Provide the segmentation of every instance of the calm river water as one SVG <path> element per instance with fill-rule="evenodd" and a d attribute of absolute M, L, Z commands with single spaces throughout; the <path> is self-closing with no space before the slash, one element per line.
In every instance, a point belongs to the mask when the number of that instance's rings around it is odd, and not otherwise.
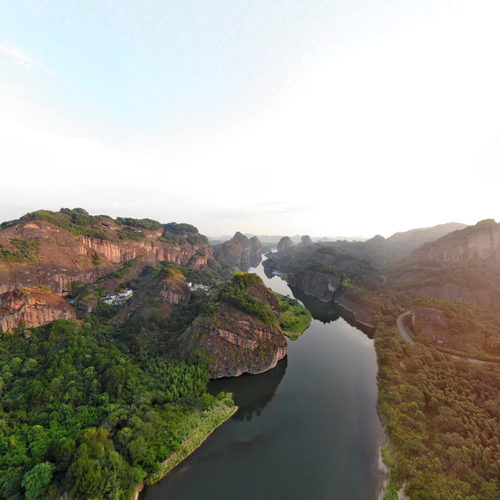
<path fill-rule="evenodd" d="M 360 331 L 337 316 L 331 306 L 299 295 L 315 317 L 309 329 L 296 341 L 289 341 L 289 354 L 275 368 L 261 375 L 245 375 L 235 378 L 212 381 L 209 390 L 214 393 L 222 391 L 232 392 L 240 409 L 232 418 L 215 432 L 201 447 L 160 482 L 146 490 L 142 497 L 146 500 L 279 500 L 372 500 L 376 498 L 381 479 L 378 470 L 378 448 L 383 441 L 384 435 L 376 410 L 377 391 L 376 382 L 377 365 L 373 341 Z M 292 294 L 285 281 L 278 277 L 268 278 L 261 265 L 249 270 L 260 275 L 268 287 L 283 294 Z"/>

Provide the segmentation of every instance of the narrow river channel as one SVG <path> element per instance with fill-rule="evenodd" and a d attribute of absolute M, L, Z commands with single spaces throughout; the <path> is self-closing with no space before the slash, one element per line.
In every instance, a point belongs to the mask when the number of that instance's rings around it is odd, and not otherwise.
<path fill-rule="evenodd" d="M 376 500 L 381 479 L 378 469 L 378 448 L 383 441 L 384 435 L 376 409 L 377 393 L 376 381 L 377 365 L 373 340 L 337 316 L 331 305 L 308 299 L 306 304 L 315 317 L 308 330 L 296 341 L 289 341 L 289 354 L 275 368 L 261 375 L 245 375 L 235 378 L 217 380 L 210 383 L 210 391 L 214 393 L 222 391 L 232 392 L 240 409 L 233 418 L 221 427 L 194 453 L 159 483 L 145 490 L 142 497 L 146 500 L 279 500 Z M 280 293 L 293 295 L 286 282 L 277 276 L 267 278 L 261 265 L 248 271 L 259 274 L 267 286 Z"/>

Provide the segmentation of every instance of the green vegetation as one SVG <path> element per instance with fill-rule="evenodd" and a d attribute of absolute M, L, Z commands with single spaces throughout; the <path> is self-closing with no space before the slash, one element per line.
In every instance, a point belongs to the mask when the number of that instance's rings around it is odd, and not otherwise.
<path fill-rule="evenodd" d="M 212 432 L 232 416 L 237 410 L 232 398 L 224 393 L 220 393 L 215 403 L 210 406 L 206 409 L 196 411 L 184 420 L 183 424 L 185 439 L 180 445 L 178 450 L 169 456 L 168 460 L 165 461 L 156 472 L 147 478 L 146 482 L 147 486 L 156 483 L 201 445 Z"/>
<path fill-rule="evenodd" d="M 494 309 L 457 300 L 446 301 L 431 297 L 424 297 L 413 300 L 415 305 L 441 311 L 443 322 L 441 323 L 425 320 L 425 315 L 417 314 L 416 321 L 415 337 L 418 341 L 437 348 L 490 360 L 500 360 L 500 314 Z M 429 335 L 431 331 L 440 338 L 442 345 L 437 345 Z"/>
<path fill-rule="evenodd" d="M 339 273 L 336 267 L 332 265 L 322 262 L 313 262 L 308 265 L 307 265 L 306 269 L 310 271 L 318 272 L 329 275 L 334 276 L 339 276 Z"/>
<path fill-rule="evenodd" d="M 101 239 L 108 239 L 107 235 L 99 227 L 99 222 L 97 218 L 89 215 L 84 209 L 70 209 L 62 208 L 59 213 L 46 210 L 40 210 L 26 214 L 18 220 L 24 222 L 36 221 L 36 220 L 48 222 L 64 229 L 75 235 L 79 235 Z"/>
<path fill-rule="evenodd" d="M 391 495 L 404 484 L 406 492 L 412 500 L 447 500 L 451 499 L 490 500 L 498 498 L 500 470 L 500 438 L 498 431 L 500 420 L 498 397 L 500 390 L 500 366 L 484 365 L 451 359 L 445 355 L 421 345 L 411 346 L 403 341 L 396 330 L 384 328 L 377 331 L 376 346 L 379 363 L 379 408 L 389 439 L 389 445 L 385 455 L 385 460 L 391 468 Z"/>
<path fill-rule="evenodd" d="M 189 244 L 194 246 L 199 245 L 204 245 L 208 244 L 208 239 L 203 235 L 199 234 L 198 229 L 194 226 L 184 223 L 176 223 L 172 222 L 172 223 L 165 224 L 163 234 L 157 240 L 176 245 L 184 245 Z"/>
<path fill-rule="evenodd" d="M 102 325 L 95 317 L 81 326 L 75 321 L 59 321 L 33 330 L 30 339 L 20 335 L 0 334 L 1 397 L 0 404 L 0 497 L 11 500 L 53 498 L 62 490 L 67 490 L 71 499 L 130 499 L 136 485 L 159 473 L 163 461 L 178 451 L 182 454 L 196 422 L 205 421 L 204 433 L 209 433 L 209 426 L 221 423 L 222 409 L 227 408 L 226 416 L 234 409 L 226 395 L 216 398 L 204 392 L 208 378 L 207 368 L 151 354 L 142 349 L 135 358 L 119 348 L 113 327 Z"/>
<path fill-rule="evenodd" d="M 166 232 L 164 232 L 163 235 L 158 237 L 157 241 L 163 242 L 174 245 L 183 245 L 187 244 L 187 241 L 185 237 L 181 236 L 177 236 L 177 235 Z"/>
<path fill-rule="evenodd" d="M 167 232 L 178 235 L 185 236 L 189 234 L 198 234 L 198 229 L 194 226 L 190 224 L 184 223 L 178 223 L 173 222 L 165 224 L 164 228 Z"/>
<path fill-rule="evenodd" d="M 135 258 L 125 262 L 122 267 L 116 270 L 101 277 L 96 281 L 99 283 L 108 280 L 120 280 L 130 276 L 135 268 L 139 262 L 139 259 Z"/>
<path fill-rule="evenodd" d="M 6 248 L 2 245 L 0 245 L 0 260 L 15 262 L 29 262 L 36 261 L 39 255 L 40 249 L 40 243 L 38 239 L 26 240 L 15 238 L 13 238 L 9 241 L 14 248 Z"/>
<path fill-rule="evenodd" d="M 124 227 L 126 228 L 121 229 L 116 233 L 118 238 L 122 240 L 137 240 L 135 241 L 141 240 L 145 238 L 145 235 L 141 232 L 133 229 L 129 227 Z"/>
<path fill-rule="evenodd" d="M 146 218 L 142 219 L 126 218 L 118 217 L 116 220 L 118 223 L 124 226 L 128 226 L 130 228 L 144 229 L 150 231 L 156 231 L 161 230 L 163 226 L 160 222 L 150 219 Z"/>
<path fill-rule="evenodd" d="M 297 339 L 310 325 L 312 317 L 308 310 L 301 305 L 297 300 L 277 293 L 275 294 L 279 301 L 281 313 L 280 316 L 280 327 L 287 336 L 293 340 Z"/>
<path fill-rule="evenodd" d="M 275 315 L 271 307 L 254 296 L 249 292 L 249 288 L 256 286 L 264 286 L 262 280 L 256 274 L 250 273 L 236 273 L 231 280 L 223 286 L 219 293 L 219 300 L 225 302 L 273 327 L 278 327 Z"/>

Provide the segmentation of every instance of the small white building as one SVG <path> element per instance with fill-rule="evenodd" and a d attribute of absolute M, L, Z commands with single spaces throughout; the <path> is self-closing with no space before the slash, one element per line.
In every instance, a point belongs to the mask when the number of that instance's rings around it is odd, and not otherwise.
<path fill-rule="evenodd" d="M 199 284 L 193 284 L 191 281 L 190 283 L 189 281 L 188 286 L 191 291 L 195 291 L 199 290 L 208 291 L 209 289 L 209 287 L 205 285 Z"/>
<path fill-rule="evenodd" d="M 128 289 L 116 294 L 109 294 L 101 298 L 101 302 L 102 301 L 107 304 L 112 305 L 122 305 L 126 300 L 130 299 L 133 295 L 133 290 L 129 289 Z"/>

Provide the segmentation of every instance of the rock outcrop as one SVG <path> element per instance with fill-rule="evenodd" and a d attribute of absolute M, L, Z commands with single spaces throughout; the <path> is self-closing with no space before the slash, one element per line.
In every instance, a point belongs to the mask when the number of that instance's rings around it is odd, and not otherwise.
<path fill-rule="evenodd" d="M 288 251 L 295 246 L 294 245 L 294 244 L 290 237 L 286 236 L 283 236 L 278 243 L 277 248 L 278 252 L 283 253 L 287 252 Z"/>
<path fill-rule="evenodd" d="M 313 245 L 313 242 L 309 235 L 305 235 L 301 237 L 301 241 L 300 244 L 302 246 L 308 246 Z"/>
<path fill-rule="evenodd" d="M 340 285 L 340 280 L 338 277 L 315 271 L 300 271 L 295 273 L 291 273 L 287 279 L 288 284 L 301 290 L 307 295 L 314 297 L 324 302 L 331 302 Z"/>
<path fill-rule="evenodd" d="M 464 229 L 450 233 L 436 241 L 425 244 L 414 252 L 412 256 L 413 260 L 421 260 L 443 262 L 461 262 L 474 260 L 478 260 L 484 262 L 489 266 L 500 271 L 500 224 L 492 219 L 486 219 L 473 226 L 469 226 Z"/>
<path fill-rule="evenodd" d="M 220 244 L 214 246 L 214 254 L 217 259 L 227 265 L 237 267 L 244 271 L 248 270 L 250 267 L 255 266 L 259 263 L 262 256 L 262 245 L 259 239 L 255 235 L 250 239 L 239 231 L 235 233 L 232 239 Z"/>
<path fill-rule="evenodd" d="M 140 287 L 136 290 L 132 299 L 128 301 L 122 309 L 113 319 L 113 323 L 120 323 L 129 318 L 135 316 L 146 318 L 153 316 L 157 319 L 169 317 L 176 306 L 188 304 L 191 292 L 184 276 L 180 270 L 174 267 L 169 267 L 158 272 L 152 271 L 141 277 L 142 283 Z"/>
<path fill-rule="evenodd" d="M 181 336 L 181 344 L 184 355 L 189 356 L 197 355 L 208 361 L 211 378 L 238 376 L 244 373 L 259 374 L 274 367 L 287 353 L 287 341 L 278 326 L 278 321 L 280 312 L 279 303 L 273 293 L 267 289 L 256 275 L 245 275 L 250 278 L 243 293 L 248 293 L 271 312 L 271 321 L 265 321 L 257 315 L 244 310 L 241 306 L 237 307 L 222 295 L 218 302 L 213 305 L 213 310 L 198 317 L 194 322 Z"/>
<path fill-rule="evenodd" d="M 433 242 L 426 243 L 412 254 L 406 263 L 388 271 L 388 284 L 397 288 L 413 298 L 420 297 L 433 297 L 444 300 L 462 300 L 473 304 L 496 307 L 500 302 L 500 225 L 490 218 L 464 229 L 455 231 Z"/>
<path fill-rule="evenodd" d="M 196 269 L 204 268 L 212 256 L 212 247 L 193 225 L 172 223 L 164 224 L 149 219 L 113 218 L 105 216 L 91 216 L 83 209 L 61 209 L 60 213 L 42 210 L 25 215 L 18 220 L 0 224 L 0 294 L 16 290 L 22 287 L 44 287 L 62 296 L 73 290 L 74 284 L 94 283 L 100 278 L 119 271 L 133 262 L 134 278 L 148 264 L 155 265 L 164 261 Z M 48 300 L 44 307 L 38 304 L 38 318 L 46 318 L 46 322 L 61 317 L 60 304 Z M 185 294 L 188 286 L 184 283 L 183 290 L 164 289 L 158 291 L 158 297 L 176 303 L 175 293 Z M 24 318 L 33 318 L 29 308 L 23 313 L 9 314 L 9 329 L 16 326 L 15 321 L 29 323 Z M 90 313 L 97 303 L 97 299 L 90 297 L 89 301 L 79 304 L 79 310 L 84 316 Z M 6 310 L 16 310 L 18 303 L 15 295 L 4 295 L 4 306 Z M 30 324 L 42 324 L 40 320 L 29 319 Z M 106 281 L 99 284 L 101 289 L 108 289 Z M 52 304 L 55 309 L 53 316 L 48 311 Z M 10 307 L 7 300 L 14 301 Z"/>
<path fill-rule="evenodd" d="M 63 212 L 39 211 L 7 224 L 0 230 L 0 293 L 22 286 L 45 286 L 57 293 L 62 294 L 70 291 L 74 282 L 87 283 L 114 270 L 122 264 L 133 259 L 139 259 L 146 264 L 155 264 L 165 261 L 198 269 L 204 267 L 212 254 L 212 249 L 205 237 L 199 234 L 194 226 L 170 223 L 164 226 L 154 221 L 149 224 L 141 223 L 153 229 L 146 229 L 133 219 L 114 219 L 104 216 L 93 217 L 82 214 L 87 225 L 73 223 L 74 217 Z"/>
<path fill-rule="evenodd" d="M 74 310 L 63 298 L 49 290 L 41 287 L 22 287 L 4 293 L 0 295 L 0 331 L 7 332 L 11 332 L 18 326 L 23 325 L 27 328 L 36 327 L 58 319 L 72 319 L 76 317 Z"/>

